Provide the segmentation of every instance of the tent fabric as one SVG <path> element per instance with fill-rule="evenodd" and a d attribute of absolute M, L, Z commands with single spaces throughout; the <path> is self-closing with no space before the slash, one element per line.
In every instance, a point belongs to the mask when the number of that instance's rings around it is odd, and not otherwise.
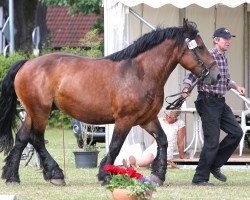
<path fill-rule="evenodd" d="M 115 3 L 115 1 L 111 0 L 108 0 L 104 1 L 104 8 L 105 6 L 107 12 L 104 12 L 104 33 L 105 31 L 104 38 L 105 42 L 106 40 L 105 47 L 105 55 L 109 55 L 110 54 L 118 51 L 124 48 L 129 45 L 128 44 L 126 38 L 126 28 L 128 12 L 128 7 L 123 4 L 119 3 Z M 112 40 L 112 42 L 106 42 L 109 41 Z"/>
<path fill-rule="evenodd" d="M 228 0 L 178 0 L 123 0 L 103 0 L 104 8 L 105 9 L 104 16 L 104 29 L 105 34 L 104 38 L 105 42 L 105 56 L 120 50 L 128 46 L 129 42 L 128 36 L 129 38 L 128 27 L 128 13 L 129 7 L 133 7 L 143 3 L 153 8 L 159 8 L 165 5 L 172 5 L 178 8 L 184 8 L 194 4 L 198 5 L 202 7 L 207 8 L 211 7 L 215 5 L 225 5 L 229 7 L 236 7 L 245 3 L 250 3 L 250 0 L 238 0 L 236 1 Z M 110 39 L 114 42 L 106 42 L 111 40 Z"/>
<path fill-rule="evenodd" d="M 180 25 L 180 13 L 183 13 L 180 9 L 186 7 L 184 15 L 190 20 L 196 22 L 204 42 L 209 49 L 212 45 L 211 37 L 215 29 L 219 27 L 225 27 L 229 28 L 230 32 L 234 33 L 237 37 L 233 39 L 229 54 L 230 71 L 233 76 L 233 79 L 240 85 L 244 85 L 243 82 L 247 83 L 250 81 L 243 79 L 244 73 L 248 74 L 248 71 L 244 72 L 245 63 L 245 59 L 250 60 L 244 56 L 245 45 L 248 40 L 245 41 L 245 23 L 250 24 L 250 20 L 245 21 L 246 12 L 250 12 L 250 4 L 247 5 L 247 11 L 245 8 L 244 3 L 250 3 L 250 1 L 216 0 L 179 0 L 179 2 L 168 0 L 103 0 L 104 5 L 105 37 L 105 56 L 124 48 L 145 33 L 152 30 L 135 17 L 129 12 L 129 7 L 130 7 L 147 21 L 154 26 L 176 26 Z M 164 88 L 165 94 L 168 95 L 173 94 L 180 91 L 182 84 L 183 76 L 185 72 L 182 68 L 178 66 L 169 79 Z M 238 110 L 242 109 L 242 102 L 233 95 L 227 94 L 229 98 L 227 98 L 233 110 Z M 186 118 L 188 132 L 192 132 L 192 125 L 193 119 L 191 115 Z M 194 107 L 195 94 L 193 94 L 187 101 L 188 108 Z M 113 128 L 109 128 L 108 138 L 112 137 Z M 141 132 L 137 135 L 140 139 L 142 133 L 145 142 L 144 134 Z M 191 135 L 186 137 L 188 143 L 191 139 Z M 107 150 L 110 141 L 109 138 L 106 144 Z M 164 115 L 162 111 L 159 115 L 160 116 Z M 131 139 L 129 135 L 127 140 Z M 192 92 L 197 94 L 197 91 Z M 250 34 L 248 30 L 247 35 Z"/>
<path fill-rule="evenodd" d="M 238 6 L 244 3 L 250 3 L 250 0 L 246 1 L 247 0 L 236 0 L 238 1 L 232 0 L 118 0 L 115 2 L 119 2 L 129 7 L 132 7 L 143 3 L 149 5 L 150 7 L 157 8 L 161 7 L 167 4 L 170 4 L 178 8 L 184 8 L 193 4 L 206 8 L 209 8 L 213 6 L 218 4 L 222 4 L 233 8 Z"/>

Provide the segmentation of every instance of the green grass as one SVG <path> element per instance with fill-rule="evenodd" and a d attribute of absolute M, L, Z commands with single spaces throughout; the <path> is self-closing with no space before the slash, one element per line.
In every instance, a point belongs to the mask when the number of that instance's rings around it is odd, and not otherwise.
<path fill-rule="evenodd" d="M 21 161 L 19 173 L 20 173 L 21 184 L 18 186 L 10 186 L 5 184 L 4 180 L 0 180 L 0 194 L 13 194 L 17 196 L 17 200 L 33 200 L 37 199 L 42 200 L 78 200 L 82 199 L 87 200 L 108 200 L 113 198 L 111 192 L 100 186 L 100 181 L 99 183 L 95 175 L 99 172 L 97 168 L 91 169 L 75 169 L 74 158 L 72 151 L 77 148 L 76 141 L 71 130 L 64 131 L 65 149 L 65 161 L 64 163 L 63 138 L 62 130 L 53 129 L 46 132 L 46 137 L 49 141 L 47 147 L 49 151 L 64 171 L 66 176 L 66 186 L 60 187 L 54 186 L 48 182 L 44 181 L 41 171 L 33 167 L 24 167 L 24 161 Z M 219 200 L 224 199 L 250 199 L 250 170 L 223 169 L 223 172 L 228 176 L 228 180 L 226 183 L 222 183 L 211 177 L 211 181 L 215 183 L 216 187 L 199 187 L 190 185 L 194 173 L 194 169 L 171 169 L 167 172 L 165 184 L 155 192 L 152 199 L 158 200 L 179 199 L 206 199 L 204 200 L 217 199 Z M 101 147 L 101 151 L 99 155 L 99 162 L 103 158 L 105 151 L 105 144 L 97 144 Z M 0 154 L 0 169 L 4 165 L 3 158 L 3 154 Z M 149 176 L 151 172 L 148 170 L 141 171 L 144 175 Z"/>

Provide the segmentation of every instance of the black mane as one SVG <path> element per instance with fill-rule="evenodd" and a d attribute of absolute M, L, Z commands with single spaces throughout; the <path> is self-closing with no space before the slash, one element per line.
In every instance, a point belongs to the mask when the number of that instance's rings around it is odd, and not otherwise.
<path fill-rule="evenodd" d="M 184 30 L 183 27 L 172 27 L 168 28 L 164 28 L 166 29 L 158 28 L 150 32 L 145 34 L 130 45 L 126 48 L 120 51 L 114 53 L 103 58 L 109 59 L 113 61 L 119 61 L 127 59 L 136 57 L 140 54 L 150 49 L 164 41 L 166 39 L 175 39 L 176 43 L 176 45 L 182 44 L 185 38 L 184 34 Z M 192 31 L 185 37 L 189 37 L 190 39 L 194 39 L 199 31 L 194 27 L 196 26 L 191 25 L 192 29 Z"/>

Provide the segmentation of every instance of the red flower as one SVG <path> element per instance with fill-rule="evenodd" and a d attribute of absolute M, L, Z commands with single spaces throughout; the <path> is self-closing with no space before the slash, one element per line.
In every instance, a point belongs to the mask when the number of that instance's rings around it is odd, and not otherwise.
<path fill-rule="evenodd" d="M 107 165 L 106 164 L 104 168 L 106 172 L 109 172 L 113 174 L 117 174 L 117 170 L 116 170 L 115 166 L 108 164 Z"/>
<path fill-rule="evenodd" d="M 108 164 L 107 163 L 104 168 L 106 172 L 112 173 L 113 175 L 122 174 L 122 175 L 126 174 L 131 178 L 141 179 L 143 176 L 142 174 L 138 173 L 137 172 L 137 171 L 131 168 L 121 168 L 121 167 Z"/>
<path fill-rule="evenodd" d="M 119 168 L 119 173 L 117 174 L 122 174 L 122 175 L 126 174 L 126 169 L 124 168 Z"/>

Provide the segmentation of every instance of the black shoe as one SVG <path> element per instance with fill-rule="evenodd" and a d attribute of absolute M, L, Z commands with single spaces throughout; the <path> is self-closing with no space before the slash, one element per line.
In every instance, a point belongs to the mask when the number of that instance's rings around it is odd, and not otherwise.
<path fill-rule="evenodd" d="M 214 184 L 210 182 L 206 181 L 203 181 L 199 182 L 192 182 L 192 185 L 199 186 L 214 186 Z"/>
<path fill-rule="evenodd" d="M 227 177 L 223 174 L 221 173 L 220 168 L 216 168 L 218 169 L 214 169 L 210 171 L 216 179 L 221 180 L 219 181 L 226 182 L 227 181 Z"/>

